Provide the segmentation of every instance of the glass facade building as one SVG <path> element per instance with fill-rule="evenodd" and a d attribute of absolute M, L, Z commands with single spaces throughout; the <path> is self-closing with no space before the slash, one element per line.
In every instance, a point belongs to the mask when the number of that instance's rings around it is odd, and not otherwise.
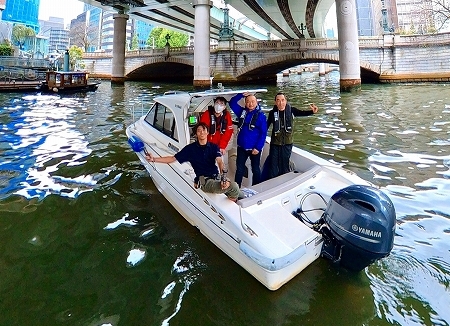
<path fill-rule="evenodd" d="M 380 35 L 384 32 L 383 25 L 383 0 L 356 0 L 357 23 L 358 25 L 358 36 L 375 36 Z"/>
<path fill-rule="evenodd" d="M 82 48 L 87 52 L 101 51 L 110 52 L 113 50 L 114 16 L 115 12 L 105 11 L 100 8 L 87 4 L 85 4 L 83 13 L 77 16 L 77 18 L 71 21 L 70 32 L 70 41 L 71 45 L 76 45 Z M 153 26 L 147 23 L 135 20 L 130 18 L 127 22 L 126 31 L 126 49 L 129 50 L 131 48 L 133 37 L 136 36 L 138 41 L 138 47 L 141 49 L 146 47 L 146 42 Z"/>
<path fill-rule="evenodd" d="M 134 32 L 137 37 L 139 50 L 140 49 L 150 48 L 148 44 L 147 46 L 147 41 L 151 32 L 152 28 L 153 30 L 153 25 L 139 20 L 136 20 Z"/>
<path fill-rule="evenodd" d="M 33 29 L 37 34 L 39 30 L 38 15 L 40 0 L 7 0 L 5 8 L 2 14 L 2 20 L 7 21 L 14 23 L 23 24 Z"/>

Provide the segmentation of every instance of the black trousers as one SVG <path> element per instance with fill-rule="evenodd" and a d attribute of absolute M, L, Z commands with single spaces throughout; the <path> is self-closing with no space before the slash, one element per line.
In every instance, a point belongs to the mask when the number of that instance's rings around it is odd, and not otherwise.
<path fill-rule="evenodd" d="M 268 177 L 271 178 L 284 174 L 290 171 L 289 164 L 291 154 L 292 150 L 292 144 L 282 145 L 275 145 L 271 144 L 270 147 L 269 157 L 270 161 L 269 168 Z"/>
<path fill-rule="evenodd" d="M 239 146 L 238 145 L 237 150 L 236 167 L 235 182 L 241 187 L 242 180 L 245 172 L 245 163 L 250 156 L 251 167 L 252 171 L 252 185 L 255 185 L 261 182 L 261 173 L 260 164 L 261 152 L 255 155 L 253 155 L 251 150 L 246 150 Z"/>

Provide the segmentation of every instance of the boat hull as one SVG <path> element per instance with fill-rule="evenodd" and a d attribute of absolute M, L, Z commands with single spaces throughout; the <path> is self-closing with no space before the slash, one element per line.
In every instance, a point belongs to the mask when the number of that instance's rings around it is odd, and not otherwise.
<path fill-rule="evenodd" d="M 168 181 L 174 177 L 164 171 L 159 172 L 153 169 L 151 165 L 141 159 L 152 178 L 157 188 L 176 210 L 193 226 L 199 229 L 201 233 L 220 249 L 270 290 L 276 290 L 293 278 L 320 256 L 322 245 L 322 238 L 320 234 L 312 231 L 307 227 L 303 226 L 308 235 L 299 245 L 297 255 L 292 255 L 292 261 L 284 262 L 283 266 L 275 266 L 271 268 L 270 263 L 265 263 L 258 259 L 254 249 L 249 245 L 244 246 L 251 236 L 244 231 L 240 225 L 236 225 L 236 221 L 222 213 L 223 219 L 213 212 L 219 211 L 218 206 L 237 205 L 223 198 L 215 198 L 221 195 L 212 195 L 194 192 L 190 186 L 182 182 L 172 183 Z M 268 262 L 272 261 L 278 257 L 269 257 L 259 254 Z M 237 208 L 233 214 L 239 214 Z M 272 216 L 275 222 L 278 216 Z M 298 223 L 297 227 L 304 225 Z"/>
<path fill-rule="evenodd" d="M 62 87 L 49 87 L 48 85 L 44 84 L 40 87 L 40 91 L 42 92 L 53 93 L 66 93 L 87 92 L 92 92 L 97 90 L 99 86 L 99 83 L 94 83 L 82 86 Z"/>
<path fill-rule="evenodd" d="M 198 117 L 218 94 L 229 97 L 241 91 L 225 91 L 200 93 L 171 92 L 155 98 L 155 103 L 148 113 L 129 126 L 126 131 L 130 144 L 160 192 L 189 223 L 199 229 L 203 235 L 270 290 L 277 290 L 321 256 L 324 239 L 319 226 L 328 203 L 335 192 L 353 184 L 371 185 L 355 174 L 297 147 L 293 147 L 291 156 L 293 171 L 265 181 L 253 186 L 251 182 L 252 177 L 250 168 L 242 183 L 250 195 L 235 202 L 228 200 L 224 194 L 205 193 L 200 189 L 194 187 L 194 173 L 189 163 L 180 163 L 176 161 L 170 164 L 150 163 L 145 159 L 145 151 L 156 157 L 172 156 L 192 141 L 192 123 L 199 121 Z M 236 145 L 233 141 L 228 152 L 228 178 L 234 179 Z M 269 152 L 270 138 L 267 138 L 260 158 L 263 166 Z"/>
<path fill-rule="evenodd" d="M 352 173 L 333 166 L 328 162 L 295 147 L 293 154 L 297 159 L 296 164 L 304 164 L 309 169 L 301 173 L 295 172 L 266 181 L 254 187 L 259 193 L 251 197 L 240 200 L 237 204 L 229 200 L 223 195 L 209 194 L 193 187 L 193 172 L 188 163 L 156 164 L 147 162 L 142 151 L 137 154 L 142 164 L 148 171 L 158 189 L 177 211 L 192 225 L 198 228 L 202 234 L 270 290 L 276 290 L 297 275 L 320 256 L 323 243 L 322 235 L 300 221 L 292 213 L 300 204 L 316 206 L 320 204 L 314 196 L 305 200 L 305 195 L 313 191 L 328 199 L 338 190 L 348 185 L 362 180 Z M 146 127 L 142 119 L 127 129 L 128 137 L 136 136 L 146 140 L 146 149 L 154 155 L 172 155 L 170 151 L 156 144 L 160 141 L 147 133 L 138 132 Z M 308 217 L 316 220 L 320 218 L 320 214 Z M 323 207 L 326 203 L 321 202 Z"/>

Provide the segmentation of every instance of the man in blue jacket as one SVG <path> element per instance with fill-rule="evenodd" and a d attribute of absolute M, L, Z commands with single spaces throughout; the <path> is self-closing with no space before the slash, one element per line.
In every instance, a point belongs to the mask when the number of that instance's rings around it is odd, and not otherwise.
<path fill-rule="evenodd" d="M 243 94 L 238 94 L 231 98 L 229 102 L 230 107 L 239 119 L 238 127 L 239 131 L 237 139 L 237 146 L 236 168 L 235 181 L 240 187 L 241 185 L 245 170 L 245 163 L 250 156 L 252 174 L 252 185 L 258 184 L 261 180 L 261 170 L 260 165 L 261 151 L 262 151 L 267 133 L 267 127 L 265 115 L 261 110 L 259 106 L 255 95 L 245 93 Z M 240 106 L 238 102 L 245 96 L 245 107 Z"/>

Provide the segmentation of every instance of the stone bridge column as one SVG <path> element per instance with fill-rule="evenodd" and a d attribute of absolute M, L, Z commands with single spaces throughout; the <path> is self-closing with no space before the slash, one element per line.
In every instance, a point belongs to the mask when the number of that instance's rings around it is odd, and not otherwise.
<path fill-rule="evenodd" d="M 321 62 L 320 64 L 319 62 L 319 76 L 322 76 L 326 75 L 327 71 L 326 73 L 326 63 Z"/>
<path fill-rule="evenodd" d="M 340 91 L 347 92 L 360 89 L 361 85 L 359 47 L 357 25 L 356 5 L 355 0 L 336 0 L 336 10 L 338 33 L 339 55 L 340 81 Z"/>
<path fill-rule="evenodd" d="M 195 17 L 194 28 L 194 78 L 193 85 L 201 87 L 210 87 L 210 9 L 212 6 L 212 1 L 206 0 L 194 0 L 193 5 L 195 9 L 194 13 Z"/>
<path fill-rule="evenodd" d="M 129 16 L 125 14 L 113 14 L 114 24 L 113 47 L 112 65 L 111 72 L 111 82 L 116 83 L 123 84 L 125 80 L 125 56 L 126 34 L 126 27 Z"/>

